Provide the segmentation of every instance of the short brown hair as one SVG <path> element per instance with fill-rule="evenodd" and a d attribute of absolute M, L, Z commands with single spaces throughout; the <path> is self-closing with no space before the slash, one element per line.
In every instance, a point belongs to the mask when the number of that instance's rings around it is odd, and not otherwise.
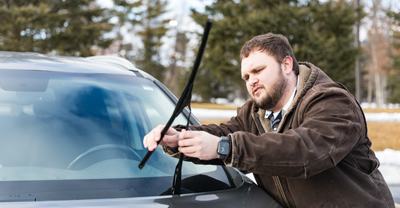
<path fill-rule="evenodd" d="M 258 50 L 262 52 L 266 52 L 269 55 L 274 57 L 279 64 L 281 64 L 283 59 L 287 56 L 290 56 L 293 60 L 293 70 L 297 76 L 299 73 L 299 66 L 296 59 L 294 55 L 290 44 L 287 38 L 280 34 L 266 33 L 268 34 L 259 35 L 254 37 L 250 40 L 245 43 L 241 50 L 240 55 L 240 59 L 242 60 L 250 55 L 251 52 Z"/>

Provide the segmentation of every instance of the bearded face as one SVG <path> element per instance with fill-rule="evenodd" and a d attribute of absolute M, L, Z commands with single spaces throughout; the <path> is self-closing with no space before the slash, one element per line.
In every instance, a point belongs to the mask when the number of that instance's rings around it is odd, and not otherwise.
<path fill-rule="evenodd" d="M 265 91 L 258 96 L 254 96 L 254 90 L 251 94 L 252 99 L 258 108 L 269 110 L 274 108 L 282 98 L 287 85 L 287 82 L 284 77 L 282 73 L 282 70 L 280 70 L 278 78 L 275 81 L 267 90 L 264 85 L 261 83 L 256 84 L 253 88 L 259 88 L 259 90 Z"/>
<path fill-rule="evenodd" d="M 280 63 L 272 56 L 260 51 L 253 51 L 249 56 L 243 59 L 241 65 L 241 74 L 242 78 L 246 83 L 246 87 L 252 99 L 256 106 L 262 109 L 274 111 L 280 110 L 283 106 L 284 99 L 288 97 L 289 93 L 288 86 L 289 78 L 288 73 L 290 74 L 291 57 L 287 57 Z M 291 75 L 294 79 L 294 74 Z"/>

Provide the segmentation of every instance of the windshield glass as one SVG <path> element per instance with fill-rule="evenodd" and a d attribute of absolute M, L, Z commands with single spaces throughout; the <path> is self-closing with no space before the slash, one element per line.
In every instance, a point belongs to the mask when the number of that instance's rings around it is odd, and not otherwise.
<path fill-rule="evenodd" d="M 29 184 L 72 181 L 78 181 L 82 189 L 82 180 L 138 179 L 136 185 L 147 183 L 145 179 L 156 178 L 168 184 L 163 188 L 167 189 L 172 183 L 172 177 L 178 160 L 165 155 L 159 147 L 142 170 L 138 170 L 138 164 L 147 152 L 142 143 L 143 137 L 152 129 L 158 125 L 166 124 L 173 111 L 175 105 L 160 89 L 149 80 L 133 76 L 101 74 L 82 74 L 36 71 L 8 70 L 0 70 L 0 130 L 2 134 L 0 138 L 0 181 L 6 183 L 0 184 L 0 195 L 7 195 L 13 182 L 29 181 Z M 183 179 L 198 175 L 205 175 L 229 184 L 228 180 L 220 167 L 208 165 L 195 165 L 186 161 L 183 165 Z M 148 193 L 144 191 L 135 194 L 159 195 L 166 190 L 161 189 Z M 175 120 L 174 124 L 186 124 L 186 118 L 181 114 Z M 135 186 L 134 182 L 130 181 L 130 186 Z M 13 193 L 18 192 L 14 186 Z M 30 188 L 24 187 L 25 191 Z"/>

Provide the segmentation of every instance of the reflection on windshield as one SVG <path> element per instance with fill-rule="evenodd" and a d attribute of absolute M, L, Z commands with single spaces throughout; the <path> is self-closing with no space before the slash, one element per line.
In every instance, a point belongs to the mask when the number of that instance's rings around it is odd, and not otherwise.
<path fill-rule="evenodd" d="M 0 139 L 0 180 L 5 181 L 36 180 L 59 180 L 125 178 L 160 177 L 172 176 L 177 160 L 163 154 L 159 148 L 142 171 L 137 168 L 139 162 L 148 151 L 142 146 L 142 139 L 150 130 L 158 125 L 166 123 L 174 108 L 172 101 L 150 81 L 142 78 L 111 75 L 86 75 L 62 73 L 27 71 L 17 76 L 10 71 L 2 70 L 0 74 L 0 131 L 2 135 Z M 188 176 L 208 173 L 216 170 L 217 166 L 204 166 L 184 163 L 183 174 Z M 185 117 L 181 115 L 175 120 L 175 124 L 186 124 Z"/>

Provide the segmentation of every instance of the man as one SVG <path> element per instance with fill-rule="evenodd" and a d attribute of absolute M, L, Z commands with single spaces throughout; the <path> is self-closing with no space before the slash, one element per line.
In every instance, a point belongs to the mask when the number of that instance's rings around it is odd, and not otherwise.
<path fill-rule="evenodd" d="M 334 82 L 321 70 L 312 64 L 304 62 L 297 63 L 288 40 L 284 36 L 267 33 L 253 38 L 244 45 L 241 51 L 241 75 L 252 98 L 237 110 L 237 116 L 230 119 L 226 124 L 214 125 L 190 126 L 190 131 L 181 130 L 181 126 L 170 128 L 161 143 L 166 153 L 175 156 L 180 152 L 185 155 L 185 159 L 197 163 L 222 164 L 253 173 L 258 184 L 278 202 L 285 207 L 394 207 L 394 201 L 384 179 L 378 169 L 379 163 L 374 153 L 370 148 L 371 143 L 367 135 L 367 127 L 363 113 L 357 102 L 344 86 Z M 155 150 L 163 126 L 159 126 L 144 137 L 144 146 L 150 150 Z M 227 147 L 227 151 L 220 147 Z"/>

